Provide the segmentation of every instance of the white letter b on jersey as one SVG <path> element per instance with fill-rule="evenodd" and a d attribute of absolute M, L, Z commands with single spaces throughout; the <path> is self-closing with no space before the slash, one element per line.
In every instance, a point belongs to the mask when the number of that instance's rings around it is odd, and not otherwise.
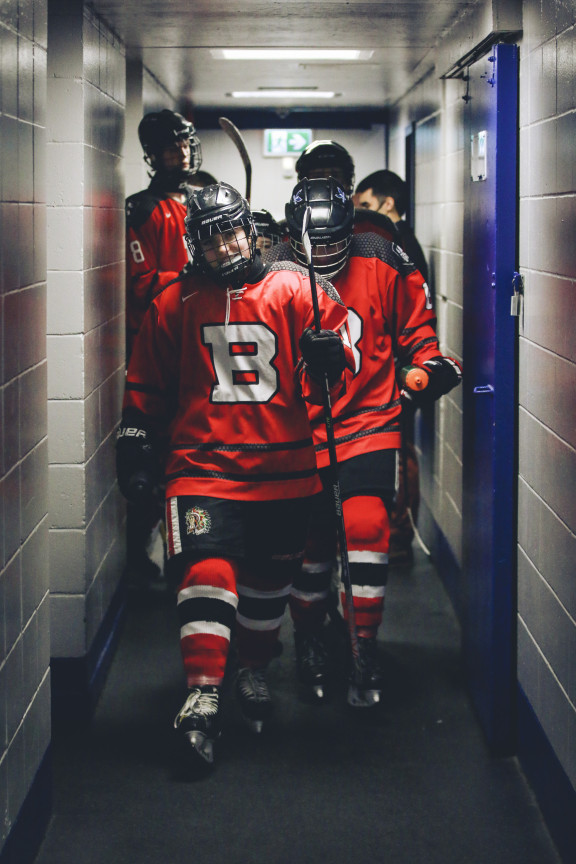
<path fill-rule="evenodd" d="M 256 402 L 263 403 L 269 401 L 278 390 L 278 372 L 272 361 L 277 357 L 277 337 L 265 324 L 257 323 L 238 324 L 223 325 L 203 325 L 202 330 L 202 343 L 210 347 L 217 380 L 212 389 L 211 401 L 217 403 Z"/>

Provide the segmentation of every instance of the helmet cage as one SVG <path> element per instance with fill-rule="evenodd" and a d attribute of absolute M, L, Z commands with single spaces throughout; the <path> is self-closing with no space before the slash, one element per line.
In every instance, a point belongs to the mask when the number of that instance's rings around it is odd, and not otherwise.
<path fill-rule="evenodd" d="M 352 235 L 334 243 L 323 244 L 317 243 L 311 243 L 311 253 L 312 263 L 316 272 L 321 276 L 327 279 L 335 278 L 344 268 L 348 260 Z M 308 263 L 303 244 L 291 236 L 290 243 L 299 264 L 306 267 Z"/>
<path fill-rule="evenodd" d="M 252 213 L 257 236 L 261 241 L 259 245 L 262 248 L 268 248 L 281 242 L 283 236 L 281 227 L 267 210 L 254 210 Z"/>
<path fill-rule="evenodd" d="M 308 231 L 312 252 L 312 262 L 319 275 L 329 279 L 339 274 L 345 267 L 349 256 L 354 224 L 354 207 L 351 199 L 333 178 L 304 180 L 295 187 L 285 209 L 290 239 L 290 243 L 297 261 L 303 266 L 308 265 L 302 241 L 302 227 L 305 210 L 309 205 L 311 213 Z"/>
<path fill-rule="evenodd" d="M 185 240 L 192 258 L 207 275 L 224 285 L 235 285 L 243 283 L 246 272 L 255 259 L 257 236 L 253 218 L 247 203 L 238 193 L 235 201 L 218 206 L 214 201 L 213 191 L 223 187 L 234 192 L 226 183 L 218 186 L 210 186 L 196 192 L 189 199 L 189 215 L 185 221 L 186 229 Z"/>
<path fill-rule="evenodd" d="M 193 128 L 192 128 L 189 136 L 190 148 L 190 161 L 189 176 L 191 176 L 197 172 L 200 168 L 202 163 L 202 152 L 201 143 Z"/>

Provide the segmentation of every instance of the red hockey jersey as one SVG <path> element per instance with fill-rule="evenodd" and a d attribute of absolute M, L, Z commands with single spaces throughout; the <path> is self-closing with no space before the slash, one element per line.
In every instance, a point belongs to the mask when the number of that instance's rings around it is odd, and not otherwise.
<path fill-rule="evenodd" d="M 201 275 L 190 275 L 169 286 L 154 300 L 144 320 L 129 364 L 123 410 L 135 409 L 143 413 L 159 435 L 167 434 L 169 441 L 166 463 L 166 496 L 203 495 L 242 500 L 270 500 L 308 496 L 320 490 L 310 424 L 303 395 L 314 399 L 314 388 L 302 368 L 299 344 L 301 333 L 314 322 L 308 275 L 299 266 L 288 263 L 260 269 L 256 281 L 236 291 L 223 289 Z M 318 292 L 324 328 L 338 331 L 345 326 L 347 313 L 331 285 Z M 353 363 L 351 348 L 347 347 L 347 361 L 351 371 Z"/>
<path fill-rule="evenodd" d="M 126 330 L 129 357 L 132 342 L 140 327 L 146 311 L 152 300 L 182 269 L 188 262 L 188 253 L 184 242 L 186 205 L 179 201 L 149 189 L 129 197 L 126 203 Z"/>
<path fill-rule="evenodd" d="M 338 460 L 343 460 L 380 449 L 399 448 L 401 440 L 399 420 L 401 411 L 400 396 L 396 381 L 393 342 L 402 366 L 412 362 L 417 365 L 440 354 L 434 328 L 435 318 L 426 283 L 401 248 L 372 233 L 360 233 L 353 236 L 349 261 L 343 272 L 332 281 L 348 311 L 348 324 L 355 360 L 355 375 L 346 392 L 333 408 L 334 430 Z M 315 406 L 310 406 L 318 463 L 321 468 L 329 464 L 325 427 L 321 411 Z M 288 244 L 279 244 L 264 254 L 267 261 L 292 255 Z"/>

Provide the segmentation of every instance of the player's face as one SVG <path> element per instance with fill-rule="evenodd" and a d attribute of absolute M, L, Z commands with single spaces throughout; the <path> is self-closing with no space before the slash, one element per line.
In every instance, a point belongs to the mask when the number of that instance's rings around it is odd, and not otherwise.
<path fill-rule="evenodd" d="M 323 167 L 309 169 L 306 173 L 307 179 L 327 179 L 332 176 L 349 194 L 350 191 L 347 178 L 343 169 L 335 166 L 321 168 Z"/>
<path fill-rule="evenodd" d="M 319 268 L 321 272 L 328 272 L 340 263 L 342 264 L 341 269 L 345 266 L 346 260 L 344 253 L 348 246 L 348 240 L 343 240 L 336 243 L 324 245 L 317 244 L 312 246 L 312 261 L 315 267 Z"/>
<path fill-rule="evenodd" d="M 269 248 L 274 244 L 271 238 L 262 235 L 258 235 L 256 241 L 256 248 L 262 250 Z"/>
<path fill-rule="evenodd" d="M 364 192 L 355 194 L 355 206 L 357 207 L 375 211 L 379 211 L 382 204 L 378 198 L 374 195 L 373 195 L 371 190 L 365 190 Z"/>
<path fill-rule="evenodd" d="M 164 168 L 169 171 L 174 169 L 189 170 L 190 166 L 190 143 L 189 139 L 185 138 L 177 141 L 162 151 L 162 160 Z"/>
<path fill-rule="evenodd" d="M 222 264 L 231 263 L 237 261 L 241 257 L 249 260 L 251 252 L 249 240 L 246 235 L 244 229 L 239 227 L 228 231 L 222 234 L 215 234 L 201 243 L 205 261 L 215 270 L 218 270 Z"/>

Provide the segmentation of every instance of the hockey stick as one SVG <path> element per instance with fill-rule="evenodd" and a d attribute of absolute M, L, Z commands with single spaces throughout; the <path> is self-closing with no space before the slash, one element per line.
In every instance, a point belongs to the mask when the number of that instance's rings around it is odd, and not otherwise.
<path fill-rule="evenodd" d="M 246 177 L 246 187 L 245 198 L 250 204 L 251 190 L 251 184 L 252 168 L 250 158 L 241 134 L 237 127 L 228 119 L 224 117 L 219 117 L 219 123 L 221 127 L 233 142 L 237 149 L 244 165 Z"/>
<path fill-rule="evenodd" d="M 355 683 L 359 684 L 361 680 L 361 671 L 359 650 L 355 619 L 347 542 L 338 474 L 338 469 L 329 386 L 327 375 L 325 374 L 322 391 L 323 399 L 324 421 L 326 430 L 332 491 L 335 511 L 341 563 L 341 579 L 344 589 L 346 605 L 348 630 L 354 670 Z M 315 274 L 312 262 L 311 244 L 308 233 L 311 209 L 308 205 L 304 214 L 302 229 L 302 244 L 304 248 L 308 267 L 312 298 L 314 321 L 314 331 L 319 332 L 321 328 L 321 323 Z"/>

